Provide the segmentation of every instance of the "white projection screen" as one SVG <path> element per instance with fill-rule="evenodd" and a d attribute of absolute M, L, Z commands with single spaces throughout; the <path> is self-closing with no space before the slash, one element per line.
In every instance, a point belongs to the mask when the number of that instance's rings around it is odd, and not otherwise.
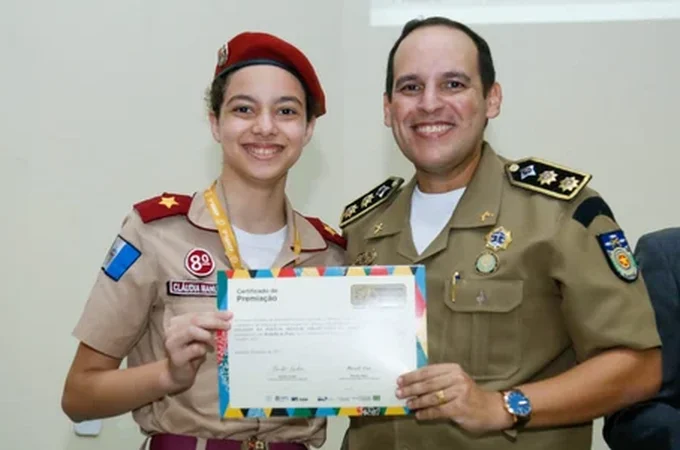
<path fill-rule="evenodd" d="M 371 0 L 371 25 L 376 27 L 385 26 L 400 26 L 414 17 L 440 15 L 470 24 L 556 23 L 597 22 L 654 20 L 675 19 L 680 18 L 680 0 L 649 0 L 645 1 L 615 0 L 457 0 Z"/>

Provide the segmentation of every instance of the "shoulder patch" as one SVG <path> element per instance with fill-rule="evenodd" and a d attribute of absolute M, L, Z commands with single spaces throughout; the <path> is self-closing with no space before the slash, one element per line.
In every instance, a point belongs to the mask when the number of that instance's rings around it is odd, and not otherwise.
<path fill-rule="evenodd" d="M 114 281 L 118 282 L 127 271 L 142 255 L 141 251 L 121 236 L 118 235 L 111 246 L 101 267 L 103 272 Z"/>
<path fill-rule="evenodd" d="M 592 222 L 597 216 L 602 215 L 609 217 L 612 221 L 616 221 L 613 213 L 608 205 L 600 196 L 588 198 L 581 203 L 576 209 L 573 214 L 573 219 L 582 224 L 586 228 L 588 228 Z"/>
<path fill-rule="evenodd" d="M 187 215 L 192 201 L 192 197 L 187 195 L 168 193 L 164 193 L 161 195 L 139 202 L 134 205 L 134 209 L 138 212 L 143 222 L 146 223 L 168 217 L 179 215 Z"/>
<path fill-rule="evenodd" d="M 340 246 L 345 250 L 347 245 L 346 239 L 330 226 L 318 218 L 314 217 L 305 217 L 314 227 L 322 236 L 326 241 L 332 242 Z"/>
<path fill-rule="evenodd" d="M 394 177 L 389 178 L 345 207 L 340 220 L 340 228 L 343 228 L 349 224 L 384 202 L 393 195 L 404 182 L 404 178 Z"/>
<path fill-rule="evenodd" d="M 577 171 L 536 158 L 531 157 L 507 163 L 505 167 L 509 181 L 512 185 L 544 194 L 551 197 L 563 200 L 571 200 L 591 181 L 592 175 Z"/>
<path fill-rule="evenodd" d="M 618 277 L 627 282 L 634 282 L 638 277 L 639 271 L 638 266 L 633 253 L 622 229 L 618 229 L 613 231 L 597 235 L 598 243 L 604 254 L 611 269 Z"/>

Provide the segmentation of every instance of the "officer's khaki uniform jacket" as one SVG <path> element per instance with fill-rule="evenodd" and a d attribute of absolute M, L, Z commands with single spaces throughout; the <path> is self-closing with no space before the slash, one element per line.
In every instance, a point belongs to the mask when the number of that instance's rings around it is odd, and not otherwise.
<path fill-rule="evenodd" d="M 457 363 L 485 389 L 500 390 L 557 375 L 606 349 L 620 346 L 643 349 L 660 345 L 650 302 L 642 278 L 636 273 L 634 261 L 624 261 L 629 248 L 619 247 L 621 260 L 611 261 L 598 242 L 598 234 L 620 230 L 609 209 L 596 192 L 587 187 L 579 190 L 589 176 L 535 160 L 510 165 L 485 144 L 480 164 L 446 227 L 420 256 L 413 245 L 409 219 L 414 180 L 390 194 L 385 187 L 348 205 L 343 215 L 343 234 L 348 240 L 348 259 L 359 264 L 425 264 L 429 363 Z M 350 450 L 428 450 L 432 449 L 481 450 L 585 450 L 591 448 L 591 423 L 566 428 L 494 433 L 477 439 L 468 435 L 450 421 L 417 423 L 412 417 L 353 418 L 348 436 Z M 506 248 L 489 249 L 490 233 L 503 226 Z M 542 184 L 537 181 L 540 174 L 552 170 L 557 179 L 547 184 L 548 172 Z M 386 200 L 371 209 L 370 203 L 378 203 L 379 192 Z M 572 199 L 560 199 L 555 196 L 576 194 Z M 558 188 L 565 178 L 575 177 L 561 184 L 572 189 Z M 478 257 L 486 250 L 494 256 Z"/>
<path fill-rule="evenodd" d="M 172 317 L 186 313 L 216 310 L 216 297 L 209 289 L 200 294 L 182 295 L 177 282 L 186 282 L 215 285 L 217 271 L 230 268 L 225 252 L 201 191 L 193 197 L 167 194 L 141 203 L 140 211 L 154 210 L 156 203 L 172 205 L 161 217 L 152 212 L 145 224 L 136 207 L 125 219 L 119 235 L 141 251 L 141 256 L 117 282 L 100 272 L 74 332 L 76 338 L 99 351 L 116 358 L 128 357 L 128 366 L 134 367 L 165 358 L 164 343 L 164 328 Z M 292 441 L 320 446 L 326 438 L 326 419 L 320 418 L 219 419 L 217 356 L 209 354 L 199 371 L 194 385 L 185 392 L 163 398 L 132 413 L 144 433 L 174 433 L 206 438 L 224 438 L 243 440 L 254 437 L 267 441 Z M 342 265 L 346 262 L 341 238 L 325 228 L 294 211 L 287 201 L 286 210 L 289 235 L 273 267 Z M 216 262 L 216 269 L 210 276 L 199 278 L 188 272 L 185 262 L 186 255 L 194 248 L 205 249 Z M 297 259 L 293 249 L 293 225 L 299 230 L 302 251 Z M 225 205 L 222 192 L 218 189 L 218 198 Z"/>

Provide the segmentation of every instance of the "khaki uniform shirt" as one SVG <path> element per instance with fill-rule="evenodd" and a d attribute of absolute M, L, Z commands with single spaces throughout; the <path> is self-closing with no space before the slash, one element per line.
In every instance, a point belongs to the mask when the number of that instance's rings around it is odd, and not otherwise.
<path fill-rule="evenodd" d="M 414 246 L 409 221 L 411 200 L 415 179 L 389 194 L 390 182 L 382 187 L 382 197 L 390 198 L 371 209 L 370 203 L 378 203 L 380 187 L 346 207 L 341 225 L 346 238 L 349 261 L 359 264 L 425 264 L 426 270 L 427 320 L 429 363 L 458 363 L 483 389 L 500 390 L 552 377 L 605 350 L 620 346 L 641 349 L 660 346 L 651 304 L 629 248 L 622 247 L 610 258 L 598 242 L 598 234 L 620 230 L 610 210 L 596 192 L 585 186 L 590 176 L 535 160 L 518 161 L 515 167 L 501 158 L 485 143 L 479 167 L 444 229 L 419 256 Z M 592 423 L 568 427 L 502 432 L 474 438 L 449 421 L 418 423 L 412 416 L 402 417 L 352 417 L 348 437 L 350 450 L 508 449 L 537 450 L 582 450 L 591 449 Z M 564 194 L 576 194 L 570 199 L 554 197 Z"/>
<path fill-rule="evenodd" d="M 157 204 L 171 205 L 163 218 L 145 223 L 136 209 L 126 217 L 120 233 L 121 237 L 141 252 L 141 256 L 117 282 L 101 271 L 73 333 L 79 340 L 99 351 L 116 358 L 128 357 L 128 367 L 138 366 L 165 358 L 164 330 L 172 317 L 186 313 L 216 310 L 215 286 L 217 271 L 230 268 L 225 252 L 201 191 L 193 197 L 167 195 L 146 201 L 140 210 L 157 208 Z M 194 385 L 185 392 L 160 399 L 133 412 L 133 417 L 145 433 L 175 433 L 207 438 L 226 438 L 244 440 L 254 436 L 265 441 L 291 441 L 320 446 L 326 439 L 326 419 L 320 418 L 220 419 L 218 404 L 218 369 L 215 355 L 210 353 L 198 372 Z M 309 220 L 293 210 L 287 201 L 286 210 L 289 235 L 273 267 L 296 266 L 324 266 L 343 265 L 346 260 L 341 237 L 319 226 L 315 227 Z M 193 248 L 206 250 L 213 258 L 216 268 L 209 276 L 199 278 L 188 271 L 185 259 Z M 293 250 L 293 226 L 298 228 L 302 250 L 297 258 Z M 224 206 L 223 194 L 218 189 L 218 197 Z"/>

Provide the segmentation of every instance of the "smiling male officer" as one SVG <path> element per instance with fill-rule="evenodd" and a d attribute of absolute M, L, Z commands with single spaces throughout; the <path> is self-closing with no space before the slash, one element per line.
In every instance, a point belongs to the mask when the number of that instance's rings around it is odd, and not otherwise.
<path fill-rule="evenodd" d="M 425 264 L 427 273 L 429 366 L 401 376 L 397 383 L 397 393 L 416 414 L 402 417 L 353 417 L 345 442 L 351 450 L 378 449 L 513 449 L 590 450 L 593 419 L 630 403 L 650 397 L 658 390 L 661 378 L 660 343 L 648 294 L 625 236 L 603 198 L 588 186 L 591 175 L 534 158 L 510 161 L 500 157 L 484 138 L 486 123 L 500 114 L 502 93 L 496 79 L 491 53 L 485 40 L 463 24 L 437 17 L 409 22 L 389 54 L 384 100 L 385 124 L 391 128 L 400 150 L 415 166 L 415 176 L 407 183 L 393 176 L 348 205 L 342 213 L 343 234 L 347 238 L 350 260 L 357 264 Z"/>

